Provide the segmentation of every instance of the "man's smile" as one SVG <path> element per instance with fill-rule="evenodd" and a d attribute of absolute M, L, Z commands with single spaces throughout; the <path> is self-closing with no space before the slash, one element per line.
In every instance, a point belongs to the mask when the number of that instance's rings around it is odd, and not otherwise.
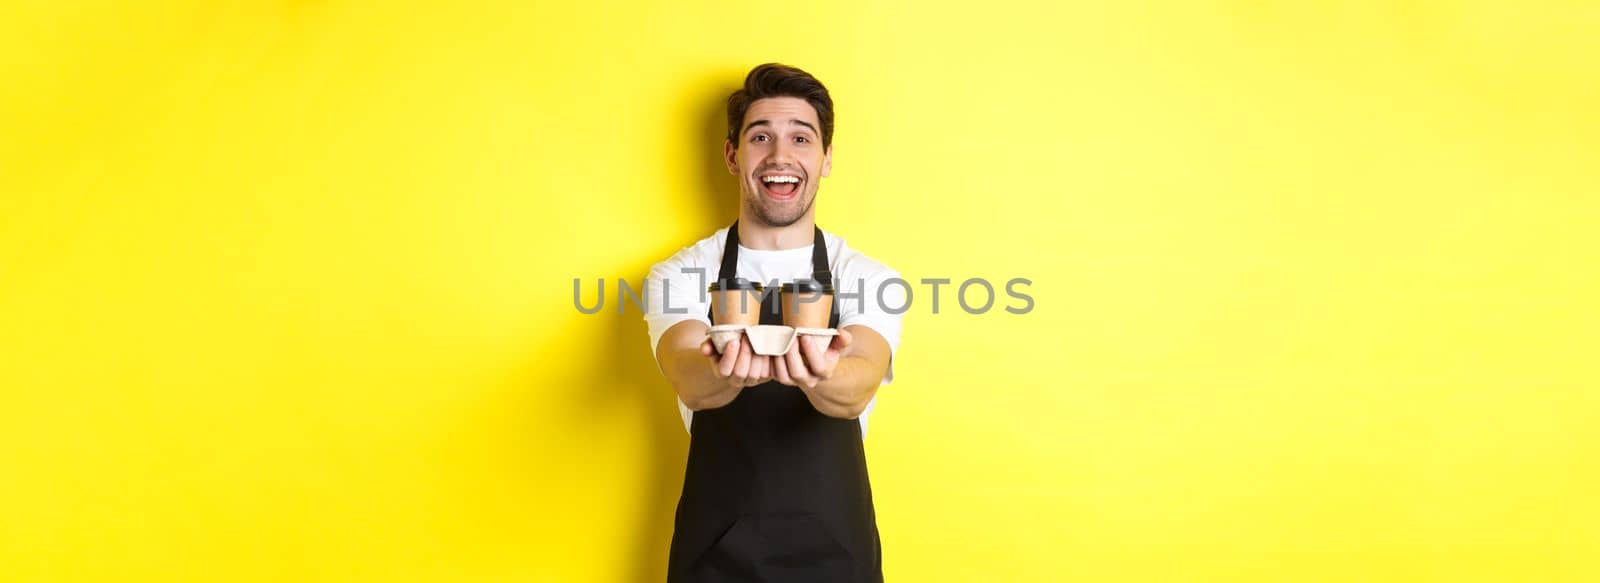
<path fill-rule="evenodd" d="M 796 174 L 785 172 L 760 173 L 757 177 L 761 190 L 770 198 L 781 201 L 793 199 L 801 190 L 802 179 Z"/>

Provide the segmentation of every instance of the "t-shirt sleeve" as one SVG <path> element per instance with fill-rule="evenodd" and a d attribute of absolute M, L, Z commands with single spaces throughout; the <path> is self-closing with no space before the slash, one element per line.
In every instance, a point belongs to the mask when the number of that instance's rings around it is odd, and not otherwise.
<path fill-rule="evenodd" d="M 701 265 L 689 257 L 693 250 L 685 251 L 653 266 L 647 278 L 646 303 L 645 315 L 652 354 L 657 350 L 661 337 L 674 325 L 687 320 L 696 320 L 711 325 L 708 317 L 709 297 L 705 290 L 709 276 Z"/>
<path fill-rule="evenodd" d="M 889 384 L 893 379 L 894 357 L 900 343 L 902 314 L 908 309 L 906 295 L 908 286 L 896 271 L 864 256 L 857 255 L 843 265 L 837 281 L 841 328 L 853 325 L 862 325 L 872 329 L 885 339 L 891 351 L 891 359 L 881 384 Z"/>

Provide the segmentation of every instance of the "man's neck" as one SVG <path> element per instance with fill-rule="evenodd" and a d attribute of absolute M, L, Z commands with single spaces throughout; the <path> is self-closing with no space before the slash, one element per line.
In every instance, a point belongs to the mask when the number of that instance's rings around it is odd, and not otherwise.
<path fill-rule="evenodd" d="M 798 220 L 788 226 L 778 227 L 767 225 L 751 216 L 747 211 L 741 211 L 738 226 L 740 244 L 745 247 L 758 250 L 784 250 L 811 246 L 814 238 L 814 216 L 809 212 Z"/>

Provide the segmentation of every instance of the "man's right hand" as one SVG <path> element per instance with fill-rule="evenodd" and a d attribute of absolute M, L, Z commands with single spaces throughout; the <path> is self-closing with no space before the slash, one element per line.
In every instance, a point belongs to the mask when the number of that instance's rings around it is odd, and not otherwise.
<path fill-rule="evenodd" d="M 738 343 L 729 343 L 726 353 L 719 354 L 707 337 L 709 326 L 700 320 L 687 320 L 673 325 L 658 342 L 657 355 L 659 365 L 683 404 L 696 411 L 721 407 L 735 400 L 744 388 L 771 380 L 775 367 L 772 357 L 757 355 L 742 334 Z"/>
<path fill-rule="evenodd" d="M 732 388 L 744 388 L 771 381 L 774 370 L 773 357 L 756 355 L 747 338 L 741 335 L 736 345 L 730 344 L 725 352 L 718 355 L 712 341 L 708 338 L 703 341 L 700 348 L 702 354 L 708 357 L 713 376 L 719 381 Z"/>

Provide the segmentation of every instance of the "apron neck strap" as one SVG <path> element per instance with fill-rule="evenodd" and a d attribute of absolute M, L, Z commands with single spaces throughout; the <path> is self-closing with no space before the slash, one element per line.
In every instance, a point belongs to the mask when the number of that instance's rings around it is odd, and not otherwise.
<path fill-rule="evenodd" d="M 814 225 L 814 238 L 812 248 L 812 278 L 820 283 L 833 284 L 833 277 L 829 266 L 824 236 L 820 228 Z M 729 227 L 718 275 L 718 281 L 729 281 L 736 276 L 737 264 L 737 252 L 740 242 L 738 234 L 738 220 Z"/>
<path fill-rule="evenodd" d="M 834 281 L 829 265 L 823 232 L 814 224 L 814 231 L 813 252 L 812 256 L 813 268 L 812 278 L 819 283 L 831 285 Z"/>
<path fill-rule="evenodd" d="M 738 228 L 737 220 L 729 227 L 726 239 L 725 248 L 722 255 L 718 281 L 725 282 L 729 281 L 736 277 L 737 251 L 739 245 Z"/>

